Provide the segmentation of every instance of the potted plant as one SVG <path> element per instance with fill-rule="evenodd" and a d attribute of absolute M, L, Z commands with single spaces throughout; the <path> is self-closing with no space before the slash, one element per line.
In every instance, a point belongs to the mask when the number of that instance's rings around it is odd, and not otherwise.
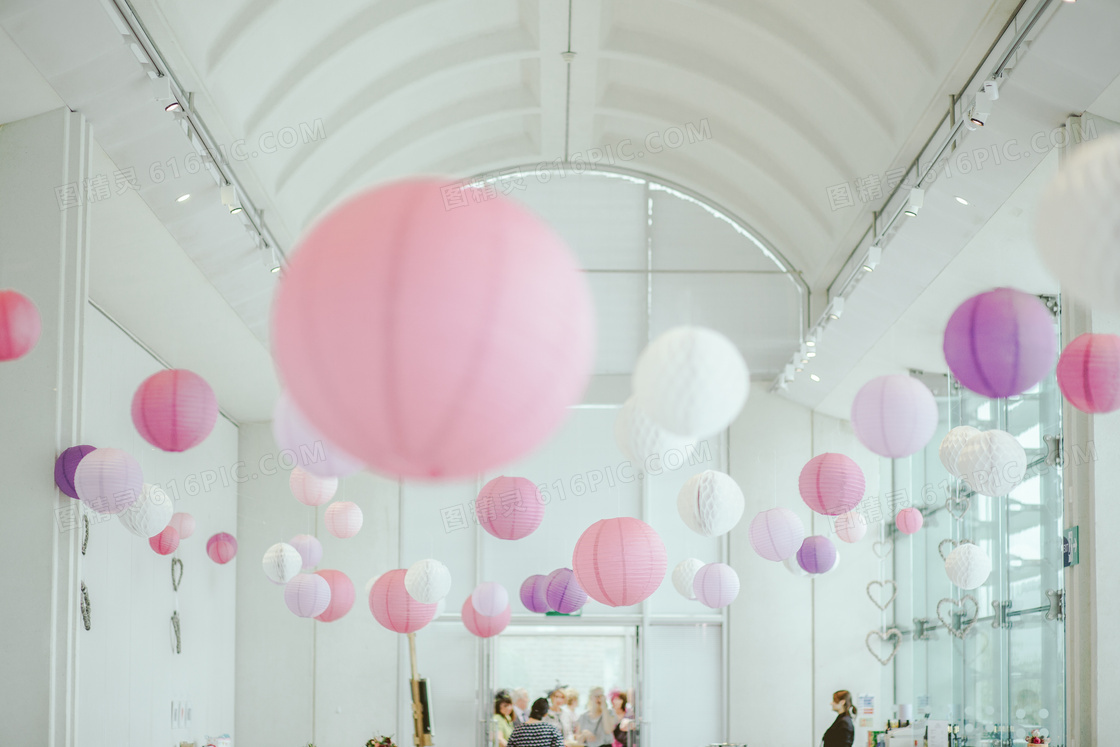
<path fill-rule="evenodd" d="M 365 747 L 398 747 L 392 740 L 391 736 L 377 736 L 367 741 Z"/>

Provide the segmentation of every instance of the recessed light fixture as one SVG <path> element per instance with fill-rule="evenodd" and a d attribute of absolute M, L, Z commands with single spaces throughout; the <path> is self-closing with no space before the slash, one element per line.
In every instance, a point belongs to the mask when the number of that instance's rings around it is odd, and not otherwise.
<path fill-rule="evenodd" d="M 184 194 L 180 196 L 176 199 L 176 202 L 181 203 L 187 201 L 191 196 L 189 193 L 188 194 Z"/>
<path fill-rule="evenodd" d="M 811 374 L 810 377 L 814 382 L 818 382 L 820 381 L 820 377 L 819 376 L 815 374 Z"/>
<path fill-rule="evenodd" d="M 968 205 L 969 203 L 965 198 L 958 196 L 955 197 L 955 198 L 957 202 L 963 205 Z"/>
<path fill-rule="evenodd" d="M 174 101 L 165 107 L 165 111 L 170 112 L 176 112 L 184 110 L 182 106 L 178 101 Z"/>

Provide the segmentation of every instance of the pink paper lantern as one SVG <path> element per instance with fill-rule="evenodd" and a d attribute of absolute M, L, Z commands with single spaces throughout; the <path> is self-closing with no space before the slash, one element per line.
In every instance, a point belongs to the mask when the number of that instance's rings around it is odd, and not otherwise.
<path fill-rule="evenodd" d="M 836 517 L 835 528 L 838 538 L 846 543 L 856 543 L 863 539 L 866 534 L 868 527 L 868 523 L 866 517 L 856 511 L 852 511 Z"/>
<path fill-rule="evenodd" d="M 910 507 L 901 510 L 896 517 L 895 523 L 899 531 L 905 534 L 910 535 L 915 533 L 921 529 L 924 521 L 922 513 L 916 508 Z"/>
<path fill-rule="evenodd" d="M 359 506 L 353 502 L 339 501 L 328 506 L 325 515 L 325 523 L 329 532 L 336 537 L 345 539 L 355 536 L 361 528 L 363 521 L 363 515 Z"/>
<path fill-rule="evenodd" d="M 1 290 L 0 295 L 0 361 L 8 361 L 17 359 L 28 353 L 38 341 L 41 331 L 41 320 L 38 310 L 32 301 L 20 293 L 12 290 Z"/>
<path fill-rule="evenodd" d="M 167 525 L 160 533 L 149 538 L 150 547 L 157 553 L 161 555 L 168 555 L 174 552 L 178 548 L 180 541 L 180 536 L 177 530 L 173 527 Z"/>
<path fill-rule="evenodd" d="M 66 448 L 55 461 L 54 478 L 56 485 L 62 493 L 72 498 L 78 498 L 74 483 L 75 471 L 82 458 L 87 454 L 95 450 L 95 447 L 87 445 L 79 445 Z"/>
<path fill-rule="evenodd" d="M 577 542 L 573 555 L 573 570 L 581 586 L 591 597 L 608 606 L 617 607 L 637 604 L 653 594 L 664 579 L 667 568 L 667 552 L 659 535 L 646 523 L 630 516 L 598 521 L 586 530 Z"/>
<path fill-rule="evenodd" d="M 738 595 L 740 588 L 740 582 L 737 573 L 728 565 L 716 562 L 702 566 L 696 573 L 693 580 L 693 591 L 698 601 L 710 608 L 717 609 L 725 607 L 732 603 Z"/>
<path fill-rule="evenodd" d="M 324 569 L 315 573 L 326 581 L 330 590 L 330 600 L 326 608 L 319 614 L 314 617 L 323 622 L 332 622 L 346 615 L 352 607 L 355 600 L 355 587 L 347 575 L 338 570 Z"/>
<path fill-rule="evenodd" d="M 361 462 L 327 439 L 315 428 L 297 408 L 287 393 L 282 393 L 274 406 L 272 426 L 274 437 L 281 450 L 280 456 L 317 476 L 342 478 L 362 470 Z"/>
<path fill-rule="evenodd" d="M 338 488 L 338 477 L 320 477 L 301 467 L 297 466 L 292 469 L 289 479 L 289 486 L 294 497 L 300 502 L 309 506 L 318 506 L 328 503 L 334 496 Z"/>
<path fill-rule="evenodd" d="M 227 533 L 222 532 L 215 534 L 209 538 L 206 548 L 207 554 L 215 563 L 221 564 L 225 564 L 232 560 L 236 555 L 238 546 L 235 537 Z"/>
<path fill-rule="evenodd" d="M 961 384 L 971 390 L 989 398 L 1005 398 L 1025 392 L 1046 377 L 1054 363 L 1057 352 L 1057 336 L 1054 320 L 1048 309 L 1036 296 L 1011 288 L 999 288 L 973 296 L 958 307 L 949 320 L 944 334 L 943 351 L 950 370 Z"/>
<path fill-rule="evenodd" d="M 199 444 L 209 435 L 215 425 L 218 413 L 218 404 L 213 391 L 204 379 L 191 371 L 180 369 L 158 371 L 141 383 L 134 394 L 131 411 L 133 423 L 142 437 L 151 444 L 165 451 L 182 452 Z"/>
<path fill-rule="evenodd" d="M 475 508 L 478 519 L 483 529 L 493 536 L 506 540 L 517 540 L 527 536 L 537 529 L 544 516 L 544 502 L 536 485 L 526 478 L 500 476 L 486 483 L 478 495 Z"/>
<path fill-rule="evenodd" d="M 507 590 L 500 584 L 496 582 L 485 582 L 478 585 L 471 596 L 472 603 L 480 615 L 489 616 L 499 615 L 501 611 L 509 606 L 509 596 Z"/>
<path fill-rule="evenodd" d="M 554 571 L 547 576 L 546 591 L 546 598 L 549 609 L 564 614 L 571 614 L 577 611 L 586 603 L 588 596 L 586 592 L 579 584 L 572 569 L 561 568 Z"/>
<path fill-rule="evenodd" d="M 859 466 L 847 456 L 836 453 L 823 453 L 811 459 L 803 468 L 799 477 L 799 491 L 803 500 L 814 512 L 829 516 L 837 516 L 854 508 L 863 498 L 865 487 L 865 478 Z"/>
<path fill-rule="evenodd" d="M 407 569 L 396 569 L 379 576 L 369 593 L 369 606 L 374 617 L 383 627 L 398 633 L 408 633 L 417 631 L 429 623 L 435 616 L 439 604 L 424 604 L 416 601 L 408 592 L 404 583 Z"/>
<path fill-rule="evenodd" d="M 332 598 L 332 589 L 326 578 L 316 574 L 299 574 L 286 583 L 284 591 L 284 599 L 287 606 L 292 613 L 300 617 L 312 618 L 322 614 L 328 609 Z"/>
<path fill-rule="evenodd" d="M 805 536 L 805 529 L 801 520 L 792 510 L 779 507 L 760 512 L 751 522 L 749 529 L 749 540 L 756 553 L 766 560 L 779 562 L 793 556 L 801 546 Z"/>
<path fill-rule="evenodd" d="M 508 603 L 498 614 L 490 616 L 479 613 L 469 597 L 464 603 L 461 611 L 461 615 L 464 626 L 474 635 L 481 638 L 489 638 L 501 633 L 509 624 L 511 617 L 511 608 Z"/>
<path fill-rule="evenodd" d="M 538 613 L 546 613 L 550 609 L 547 597 L 548 576 L 537 574 L 525 579 L 520 588 L 519 596 L 524 607 L 531 612 Z"/>
<path fill-rule="evenodd" d="M 74 473 L 74 486 L 80 500 L 93 511 L 104 514 L 117 514 L 128 508 L 140 497 L 143 486 L 143 476 L 139 463 L 127 452 L 114 448 L 99 448 L 85 455 L 80 461 Z"/>
<path fill-rule="evenodd" d="M 289 544 L 298 551 L 302 559 L 302 570 L 309 570 L 321 562 L 323 554 L 323 550 L 321 542 L 315 537 L 307 534 L 300 534 L 292 538 Z"/>
<path fill-rule="evenodd" d="M 918 452 L 929 442 L 935 432 L 939 417 L 938 406 L 930 390 L 915 378 L 901 373 L 874 378 L 859 390 L 852 405 L 851 416 L 852 426 L 862 444 L 876 454 L 891 458 L 903 458 Z"/>
<path fill-rule="evenodd" d="M 814 535 L 806 538 L 797 553 L 797 561 L 802 569 L 811 574 L 822 574 L 832 570 L 838 559 L 838 554 L 835 546 L 828 538 L 818 535 Z"/>
<path fill-rule="evenodd" d="M 192 514 L 182 512 L 178 512 L 173 514 L 168 526 L 174 527 L 179 534 L 180 539 L 186 539 L 193 535 L 196 527 L 196 521 Z"/>
<path fill-rule="evenodd" d="M 594 357 L 594 318 L 589 287 L 570 250 L 547 225 L 514 201 L 502 197 L 476 202 L 457 185 L 419 179 L 399 182 L 362 193 L 336 208 L 315 226 L 298 247 L 280 283 L 273 308 L 273 350 L 283 382 L 308 419 L 333 441 L 383 473 L 425 479 L 450 479 L 477 475 L 519 458 L 544 441 L 565 418 L 567 407 L 581 400 Z M 466 209 L 449 209 L 449 201 L 467 200 Z"/>
<path fill-rule="evenodd" d="M 1088 413 L 1106 413 L 1120 409 L 1120 336 L 1112 334 L 1098 334 L 1086 333 L 1075 338 L 1063 351 L 1057 364 L 1057 381 L 1063 395 L 1076 409 Z"/>

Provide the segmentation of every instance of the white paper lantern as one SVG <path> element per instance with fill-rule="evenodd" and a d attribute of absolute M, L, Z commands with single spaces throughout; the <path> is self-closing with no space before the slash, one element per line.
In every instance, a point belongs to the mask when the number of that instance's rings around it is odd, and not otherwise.
<path fill-rule="evenodd" d="M 1024 449 L 1011 434 L 1000 430 L 992 430 L 978 434 L 969 440 L 961 451 L 957 464 L 961 477 L 972 490 L 979 494 L 994 497 L 1006 495 L 1019 485 L 1025 477 L 1028 462 Z"/>
<path fill-rule="evenodd" d="M 619 410 L 615 425 L 616 442 L 624 455 L 639 469 L 655 454 L 663 459 L 667 451 L 674 449 L 683 451 L 691 441 L 687 438 L 671 433 L 658 425 L 636 405 L 635 398 L 631 396 Z"/>
<path fill-rule="evenodd" d="M 960 473 L 958 467 L 959 456 L 964 447 L 972 437 L 979 434 L 979 430 L 971 426 L 959 426 L 950 430 L 941 442 L 939 449 L 939 456 L 940 460 L 949 473 L 955 477 L 960 478 Z"/>
<path fill-rule="evenodd" d="M 157 485 L 144 483 L 140 497 L 126 509 L 117 515 L 120 522 L 132 534 L 146 539 L 157 535 L 169 524 L 174 513 L 171 498 Z"/>
<path fill-rule="evenodd" d="M 728 475 L 712 470 L 707 470 L 690 478 L 681 489 L 678 495 L 678 511 L 688 527 L 699 534 L 709 537 L 719 536 L 731 530 L 741 520 L 745 507 L 744 496 L 737 483 Z"/>
<path fill-rule="evenodd" d="M 740 590 L 740 581 L 736 572 L 728 565 L 716 562 L 707 564 L 698 570 L 694 580 L 693 587 L 698 601 L 709 608 L 718 609 L 728 606 L 737 598 Z"/>
<path fill-rule="evenodd" d="M 695 600 L 696 598 L 693 588 L 693 582 L 696 572 L 706 564 L 702 561 L 694 558 L 689 558 L 678 563 L 672 574 L 672 582 L 677 591 L 688 600 Z"/>
<path fill-rule="evenodd" d="M 404 583 L 407 591 L 415 600 L 424 604 L 435 604 L 444 599 L 450 589 L 452 580 L 448 568 L 438 560 L 432 559 L 424 559 L 413 564 L 406 573 Z"/>
<path fill-rule="evenodd" d="M 509 596 L 507 590 L 500 584 L 496 582 L 485 582 L 477 586 L 471 597 L 472 605 L 479 614 L 489 617 L 497 616 L 503 613 L 509 605 Z"/>
<path fill-rule="evenodd" d="M 692 326 L 679 326 L 669 330 L 650 343 L 639 357 L 632 379 L 636 404 L 659 425 L 672 433 L 689 438 L 704 438 L 723 430 L 737 417 L 746 401 L 749 391 L 749 371 L 737 347 L 725 336 L 710 329 Z"/>
<path fill-rule="evenodd" d="M 840 564 L 841 554 L 837 552 L 835 560 L 831 568 L 823 572 L 825 574 L 833 572 L 837 570 Z"/>
<path fill-rule="evenodd" d="M 292 493 L 299 502 L 309 506 L 317 506 L 325 504 L 331 500 L 337 491 L 339 482 L 338 477 L 320 477 L 297 465 L 290 473 L 289 484 Z"/>
<path fill-rule="evenodd" d="M 953 584 L 964 590 L 973 590 L 978 588 L 986 582 L 992 570 L 992 564 L 991 560 L 985 551 L 977 545 L 969 543 L 963 543 L 950 552 L 945 562 L 945 569 L 948 577 Z"/>
<path fill-rule="evenodd" d="M 363 515 L 359 506 L 352 502 L 339 501 L 328 506 L 325 515 L 325 523 L 329 532 L 336 537 L 345 539 L 355 536 L 361 528 L 363 523 Z"/>
<path fill-rule="evenodd" d="M 365 593 L 367 600 L 373 587 L 380 575 L 369 578 L 365 587 Z"/>
<path fill-rule="evenodd" d="M 800 577 L 806 576 L 809 574 L 800 566 L 795 553 L 781 562 L 792 575 Z"/>
<path fill-rule="evenodd" d="M 866 535 L 867 529 L 867 518 L 862 514 L 855 511 L 850 511 L 836 517 L 835 527 L 838 538 L 844 542 L 853 544 L 858 542 Z"/>
<path fill-rule="evenodd" d="M 1078 146 L 1042 195 L 1037 208 L 1036 238 L 1041 257 L 1048 268 L 1061 283 L 1062 289 L 1088 303 L 1096 310 L 1120 310 L 1120 210 L 1120 135 L 1110 135 Z"/>
<path fill-rule="evenodd" d="M 301 572 L 303 561 L 302 557 L 296 548 L 286 543 L 276 543 L 266 550 L 262 559 L 262 568 L 269 580 L 276 584 L 285 584 Z"/>

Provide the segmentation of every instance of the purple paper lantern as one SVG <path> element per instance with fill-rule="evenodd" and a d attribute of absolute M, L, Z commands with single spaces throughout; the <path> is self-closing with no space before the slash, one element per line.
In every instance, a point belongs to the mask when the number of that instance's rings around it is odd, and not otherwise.
<path fill-rule="evenodd" d="M 299 411 L 286 393 L 281 393 L 274 408 L 272 426 L 274 437 L 281 449 L 290 453 L 298 465 L 313 474 L 323 478 L 335 477 L 342 478 L 362 470 L 361 462 L 324 438 Z"/>
<path fill-rule="evenodd" d="M 520 599 L 525 608 L 531 612 L 538 613 L 547 613 L 550 608 L 548 603 L 547 594 L 548 576 L 537 574 L 528 577 L 522 584 L 520 588 Z"/>
<path fill-rule="evenodd" d="M 79 498 L 87 507 L 101 514 L 117 514 L 128 508 L 140 497 L 143 487 L 143 476 L 139 463 L 127 452 L 114 448 L 99 448 L 84 456 L 75 470 L 74 485 Z"/>
<path fill-rule="evenodd" d="M 837 516 L 850 510 L 859 504 L 863 497 L 865 488 L 865 478 L 861 470 L 854 460 L 842 454 L 834 453 L 823 453 L 811 459 L 803 468 L 799 477 L 799 491 L 803 500 L 810 509 L 819 514 L 830 516 Z"/>
<path fill-rule="evenodd" d="M 856 395 L 851 411 L 851 422 L 857 436 L 863 445 L 876 454 L 891 458 L 904 458 L 920 451 L 931 439 L 937 427 L 939 416 L 937 403 L 929 389 L 915 378 L 902 374 L 879 376 L 865 384 Z"/>
<path fill-rule="evenodd" d="M 797 553 L 797 561 L 802 569 L 811 574 L 822 574 L 827 572 L 835 566 L 838 558 L 838 553 L 836 547 L 828 538 L 818 535 L 814 535 L 806 538 Z"/>
<path fill-rule="evenodd" d="M 1057 336 L 1053 318 L 1046 306 L 1035 296 L 1012 288 L 1000 288 L 972 297 L 959 306 L 950 318 L 944 334 L 943 351 L 950 370 L 962 385 L 975 392 L 990 398 L 1004 398 L 1020 394 L 1034 386 L 1046 376 L 1054 365 L 1057 353 Z"/>
<path fill-rule="evenodd" d="M 801 520 L 792 510 L 778 507 L 760 512 L 751 522 L 749 529 L 749 540 L 752 547 L 763 559 L 779 562 L 794 556 L 805 538 L 805 529 Z"/>
<path fill-rule="evenodd" d="M 573 570 L 568 568 L 559 568 L 547 576 L 546 595 L 547 605 L 551 610 L 566 614 L 574 613 L 586 603 L 588 596 L 576 579 Z"/>
<path fill-rule="evenodd" d="M 702 566 L 696 573 L 693 580 L 693 591 L 698 601 L 708 607 L 715 609 L 726 607 L 734 601 L 740 591 L 740 582 L 737 573 L 728 565 L 716 562 Z"/>
<path fill-rule="evenodd" d="M 54 471 L 55 482 L 61 492 L 70 497 L 77 499 L 78 495 L 74 486 L 74 476 L 78 465 L 85 455 L 95 450 L 95 447 L 87 445 L 79 445 L 66 448 L 56 460 Z"/>
<path fill-rule="evenodd" d="M 330 604 L 331 598 L 331 587 L 327 580 L 318 574 L 299 574 L 286 584 L 284 594 L 285 602 L 290 611 L 298 616 L 308 618 L 316 617 L 324 612 Z"/>
<path fill-rule="evenodd" d="M 293 536 L 289 544 L 295 548 L 302 558 L 302 570 L 306 571 L 316 566 L 321 562 L 323 554 L 323 548 L 321 543 L 316 537 L 304 534 Z"/>

